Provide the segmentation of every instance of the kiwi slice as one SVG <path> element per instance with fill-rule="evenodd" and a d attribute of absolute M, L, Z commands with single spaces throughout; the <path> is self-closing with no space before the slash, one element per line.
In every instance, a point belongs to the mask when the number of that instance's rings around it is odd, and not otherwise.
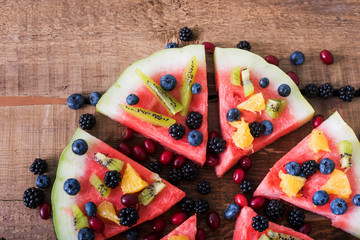
<path fill-rule="evenodd" d="M 109 188 L 104 184 L 100 178 L 93 173 L 92 173 L 89 180 L 91 184 L 95 187 L 102 197 L 107 198 L 111 191 L 110 188 Z"/>
<path fill-rule="evenodd" d="M 149 205 L 158 193 L 159 193 L 164 189 L 166 185 L 161 181 L 155 181 L 155 182 L 146 188 L 138 195 L 138 199 L 140 203 L 141 204 L 145 206 Z"/>
<path fill-rule="evenodd" d="M 174 115 L 179 112 L 183 109 L 183 107 L 171 94 L 167 92 L 159 85 L 138 69 L 136 69 L 135 72 L 138 76 L 152 93 L 154 94 L 161 103 L 171 115 Z"/>
<path fill-rule="evenodd" d="M 94 160 L 100 164 L 102 166 L 110 170 L 110 171 L 115 170 L 119 172 L 122 170 L 124 163 L 124 162 L 118 159 L 112 158 L 107 157 L 105 154 L 98 152 L 97 152 L 94 157 Z"/>
<path fill-rule="evenodd" d="M 271 119 L 275 119 L 278 118 L 282 111 L 283 111 L 286 104 L 286 100 L 280 99 L 268 99 L 266 103 L 266 106 L 265 111 L 267 114 Z"/>
<path fill-rule="evenodd" d="M 191 88 L 194 82 L 195 77 L 197 70 L 197 60 L 195 56 L 193 56 L 190 60 L 186 68 L 182 78 L 182 83 L 183 85 L 181 91 L 181 99 L 180 101 L 183 108 L 180 113 L 181 116 L 185 116 L 187 115 L 192 96 L 192 93 Z"/>
<path fill-rule="evenodd" d="M 351 159 L 353 151 L 353 147 L 352 143 L 346 140 L 344 140 L 338 143 L 338 150 L 340 154 L 341 158 L 340 164 L 341 168 L 346 168 L 344 169 L 350 168 L 352 164 Z"/>
<path fill-rule="evenodd" d="M 262 234 L 258 240 L 270 240 L 270 239 L 266 234 Z"/>
<path fill-rule="evenodd" d="M 250 79 L 250 73 L 248 69 L 246 68 L 241 71 L 242 86 L 243 84 L 244 97 L 250 96 L 250 95 L 254 93 L 254 87 Z"/>
<path fill-rule="evenodd" d="M 241 68 L 242 67 L 238 66 L 234 68 L 233 68 L 230 73 L 230 81 L 232 85 L 237 86 L 241 86 L 242 84 L 240 75 L 241 69 Z"/>
<path fill-rule="evenodd" d="M 119 104 L 120 108 L 136 117 L 140 119 L 158 126 L 169 127 L 177 122 L 173 119 L 169 117 L 163 115 L 146 109 Z"/>
<path fill-rule="evenodd" d="M 298 238 L 288 235 L 282 233 L 278 233 L 273 231 L 271 229 L 267 231 L 269 232 L 267 233 L 270 240 L 303 240 L 299 238 Z"/>
<path fill-rule="evenodd" d="M 77 205 L 73 204 L 72 206 L 72 210 L 74 218 L 74 225 L 76 230 L 79 230 L 85 227 L 89 227 L 88 219 L 83 213 Z"/>

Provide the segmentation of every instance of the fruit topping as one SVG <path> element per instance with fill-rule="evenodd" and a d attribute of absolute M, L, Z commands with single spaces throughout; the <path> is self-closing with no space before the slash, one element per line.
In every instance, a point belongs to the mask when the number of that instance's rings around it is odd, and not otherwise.
<path fill-rule="evenodd" d="M 151 161 L 148 166 L 147 168 L 151 171 L 155 173 L 159 173 L 158 174 L 161 172 L 162 168 L 162 164 L 158 161 Z"/>
<path fill-rule="evenodd" d="M 231 204 L 226 208 L 225 213 L 225 217 L 230 220 L 233 219 L 234 219 L 239 215 L 240 211 L 240 206 L 237 204 L 233 203 Z"/>
<path fill-rule="evenodd" d="M 290 56 L 290 61 L 295 65 L 300 65 L 304 63 L 305 59 L 305 55 L 300 51 L 294 51 Z"/>
<path fill-rule="evenodd" d="M 306 178 L 301 177 L 283 173 L 281 170 L 279 173 L 279 176 L 280 180 L 281 178 L 280 187 L 285 194 L 289 197 L 299 196 L 298 192 L 300 191 L 300 190 L 304 185 L 306 181 Z"/>
<path fill-rule="evenodd" d="M 124 173 L 123 178 L 121 182 L 121 187 L 124 194 L 141 192 L 140 191 L 148 186 L 148 183 L 142 179 L 139 175 L 132 167 L 128 162 Z"/>
<path fill-rule="evenodd" d="M 281 113 L 284 109 L 286 104 L 286 100 L 278 99 L 268 99 L 266 103 L 265 111 L 267 114 L 271 119 L 275 119 L 279 117 Z"/>
<path fill-rule="evenodd" d="M 39 207 L 39 214 L 42 219 L 46 220 L 50 218 L 51 216 L 51 205 L 49 203 L 45 202 L 43 202 Z"/>
<path fill-rule="evenodd" d="M 240 194 L 240 193 L 236 195 L 235 197 L 235 201 L 242 209 L 244 206 L 248 206 L 248 202 L 246 197 L 242 194 Z"/>
<path fill-rule="evenodd" d="M 197 191 L 200 193 L 204 195 L 206 195 L 210 193 L 211 193 L 211 186 L 210 182 L 204 181 L 206 180 L 202 180 L 197 183 Z"/>
<path fill-rule="evenodd" d="M 43 202 L 45 197 L 44 192 L 40 189 L 33 187 L 32 188 L 28 188 L 28 189 L 24 191 L 23 198 L 24 205 L 29 208 L 34 209 L 41 205 Z"/>
<path fill-rule="evenodd" d="M 287 220 L 289 224 L 295 228 L 299 228 L 304 222 L 305 220 L 305 216 L 302 210 L 294 209 L 289 212 Z"/>
<path fill-rule="evenodd" d="M 286 97 L 290 95 L 291 91 L 291 89 L 289 85 L 285 84 L 281 84 L 278 88 L 278 94 L 283 97 Z"/>
<path fill-rule="evenodd" d="M 128 207 L 121 209 L 119 213 L 119 221 L 121 225 L 125 226 L 130 227 L 136 224 L 139 218 L 138 211 L 135 209 L 131 207 Z"/>
<path fill-rule="evenodd" d="M 273 131 L 273 125 L 269 120 L 265 120 L 261 122 L 260 123 L 265 126 L 265 131 L 262 133 L 267 136 L 268 135 L 270 135 Z"/>
<path fill-rule="evenodd" d="M 222 152 L 226 149 L 226 141 L 221 138 L 212 138 L 208 140 L 208 144 L 207 146 L 208 152 L 212 153 L 216 153 L 218 154 Z"/>
<path fill-rule="evenodd" d="M 246 156 L 242 157 L 239 161 L 239 164 L 242 169 L 246 171 L 247 170 L 251 168 L 252 166 L 252 161 L 250 157 Z"/>
<path fill-rule="evenodd" d="M 231 70 L 230 75 L 230 81 L 232 85 L 237 86 L 241 86 L 242 84 L 241 77 L 240 73 L 241 71 L 242 70 L 240 66 L 236 66 L 238 67 L 235 67 Z"/>
<path fill-rule="evenodd" d="M 71 94 L 67 99 L 67 105 L 70 109 L 74 109 L 75 110 L 80 109 L 82 105 L 83 105 L 85 101 L 84 97 L 80 94 L 76 94 L 78 93 L 74 94 Z"/>
<path fill-rule="evenodd" d="M 333 94 L 333 87 L 330 83 L 326 83 L 322 85 L 319 88 L 319 93 L 320 97 L 325 98 L 323 99 L 327 99 L 330 98 Z"/>
<path fill-rule="evenodd" d="M 252 226 L 256 231 L 261 232 L 265 231 L 269 226 L 269 221 L 266 217 L 259 215 L 258 215 L 252 218 Z"/>
<path fill-rule="evenodd" d="M 127 104 L 131 105 L 135 105 L 139 103 L 139 99 L 140 100 L 138 96 L 134 94 L 129 94 L 126 99 Z"/>
<path fill-rule="evenodd" d="M 98 152 L 94 155 L 94 161 L 98 162 L 101 166 L 106 168 L 112 171 L 113 170 L 120 172 L 122 170 L 124 162 L 120 160 L 113 158 L 111 158 L 102 153 Z"/>
<path fill-rule="evenodd" d="M 90 228 L 94 231 L 98 233 L 100 233 L 104 231 L 105 226 L 103 222 L 98 217 L 94 216 L 95 217 L 91 217 L 89 221 Z"/>
<path fill-rule="evenodd" d="M 283 233 L 279 233 L 275 232 L 270 229 L 269 229 L 268 233 L 267 233 L 270 238 L 268 239 L 271 240 L 302 240 L 302 239 L 291 236 Z"/>
<path fill-rule="evenodd" d="M 286 167 L 286 172 L 291 175 L 295 176 L 299 176 L 301 172 L 301 169 L 300 164 L 294 161 L 290 161 L 292 162 L 287 163 L 285 169 Z"/>
<path fill-rule="evenodd" d="M 166 49 L 173 48 L 178 48 L 178 44 L 174 42 L 170 42 L 166 44 Z"/>
<path fill-rule="evenodd" d="M 212 229 L 218 229 L 221 225 L 221 221 L 219 216 L 217 212 L 213 211 L 211 211 L 207 216 L 207 222 L 208 226 Z"/>
<path fill-rule="evenodd" d="M 254 182 L 249 180 L 245 180 L 239 185 L 241 186 L 239 186 L 243 193 L 249 193 L 253 191 L 254 183 Z"/>
<path fill-rule="evenodd" d="M 312 120 L 313 127 L 315 128 L 321 125 L 324 121 L 325 120 L 323 116 L 319 114 L 318 114 L 314 116 Z"/>
<path fill-rule="evenodd" d="M 87 113 L 80 116 L 79 121 L 80 128 L 84 130 L 90 130 L 95 126 L 96 122 L 96 121 L 95 117 L 91 114 Z"/>
<path fill-rule="evenodd" d="M 307 84 L 305 87 L 305 96 L 309 98 L 313 98 L 317 97 L 318 93 L 318 87 L 314 84 Z"/>
<path fill-rule="evenodd" d="M 334 58 L 331 52 L 327 50 L 322 50 L 320 53 L 320 58 L 324 63 L 328 65 L 333 63 L 334 62 Z"/>
<path fill-rule="evenodd" d="M 98 176 L 93 173 L 92 173 L 89 179 L 90 183 L 92 184 L 102 197 L 107 198 L 111 191 L 101 180 Z"/>
<path fill-rule="evenodd" d="M 318 190 L 320 191 L 317 191 L 313 194 L 312 199 L 313 204 L 317 206 L 322 206 L 326 204 L 329 200 L 329 194 L 327 192 L 323 190 Z"/>
<path fill-rule="evenodd" d="M 308 140 L 308 145 L 311 150 L 315 153 L 317 153 L 320 151 L 331 152 L 328 145 L 328 140 L 321 130 L 314 129 L 311 134 Z"/>
<path fill-rule="evenodd" d="M 183 41 L 190 41 L 192 39 L 193 35 L 192 30 L 190 28 L 186 27 L 182 28 L 181 28 L 179 32 L 179 39 Z"/>
<path fill-rule="evenodd" d="M 39 158 L 36 158 L 33 162 L 30 167 L 30 171 L 34 173 L 35 175 L 37 174 L 41 174 L 45 173 L 45 172 L 47 168 L 47 164 L 46 160 L 43 160 Z"/>
<path fill-rule="evenodd" d="M 50 177 L 47 175 L 39 175 L 36 179 L 36 186 L 40 188 L 45 189 L 49 187 L 50 185 L 50 181 L 51 183 Z"/>
<path fill-rule="evenodd" d="M 323 174 L 327 175 L 333 172 L 335 168 L 335 164 L 331 159 L 327 158 L 323 158 L 319 163 L 319 171 Z"/>
<path fill-rule="evenodd" d="M 148 206 L 153 200 L 166 186 L 162 181 L 156 181 L 147 187 L 138 195 L 138 199 L 139 203 L 145 206 Z"/>
<path fill-rule="evenodd" d="M 351 85 L 347 85 L 345 86 L 340 88 L 339 93 L 339 95 L 340 99 L 341 99 L 346 102 L 351 102 L 354 97 L 355 97 L 356 93 L 354 87 L 350 86 Z"/>
<path fill-rule="evenodd" d="M 78 155 L 82 155 L 86 153 L 88 149 L 88 145 L 86 141 L 82 139 L 78 139 L 74 141 L 72 145 L 72 150 L 74 154 Z"/>
<path fill-rule="evenodd" d="M 209 210 L 210 206 L 208 201 L 206 200 L 200 199 L 196 201 L 195 200 L 194 207 L 194 211 L 198 214 L 203 214 L 205 213 Z"/>
<path fill-rule="evenodd" d="M 340 197 L 341 198 L 348 199 L 350 196 L 352 192 L 349 181 L 345 173 L 339 170 L 335 169 L 326 183 L 322 186 L 321 190 L 325 190 L 328 194 L 334 194 Z"/>
<path fill-rule="evenodd" d="M 166 223 L 164 219 L 165 218 L 159 217 L 157 218 L 155 218 L 152 222 L 152 230 L 156 232 L 162 232 L 164 230 Z"/>
<path fill-rule="evenodd" d="M 209 42 L 203 42 L 203 44 L 205 48 L 205 52 L 209 54 L 213 54 L 215 49 L 215 45 L 213 43 Z"/>
<path fill-rule="evenodd" d="M 241 77 L 243 88 L 244 93 L 244 97 L 250 96 L 250 95 L 254 93 L 254 87 L 250 79 L 250 74 L 249 69 L 246 68 L 241 71 Z"/>
<path fill-rule="evenodd" d="M 167 75 L 163 75 L 160 79 L 160 85 L 165 91 L 169 91 L 173 90 L 176 86 L 177 85 L 177 81 L 175 77 L 174 76 L 170 74 L 165 74 Z"/>
<path fill-rule="evenodd" d="M 95 203 L 91 202 L 87 202 L 85 205 L 85 211 L 87 215 L 91 217 L 96 215 L 97 211 L 97 207 L 96 207 Z"/>
<path fill-rule="evenodd" d="M 76 230 L 79 230 L 86 227 L 89 227 L 88 219 L 83 213 L 77 205 L 73 204 L 72 207 L 72 211 L 74 218 L 74 226 Z"/>
<path fill-rule="evenodd" d="M 174 124 L 169 127 L 169 131 L 168 131 L 171 136 L 176 140 L 182 139 L 185 134 L 185 127 L 181 124 Z"/>
<path fill-rule="evenodd" d="M 147 155 L 145 150 L 142 146 L 138 145 L 135 145 L 133 148 L 132 152 L 135 159 L 139 161 L 143 161 L 145 160 Z"/>
<path fill-rule="evenodd" d="M 203 119 L 203 115 L 198 112 L 191 111 L 188 115 L 187 117 L 186 124 L 189 128 L 190 129 L 199 129 L 202 123 Z"/>
<path fill-rule="evenodd" d="M 168 239 L 171 240 L 189 240 L 189 237 L 182 235 L 180 236 L 172 236 Z"/>
<path fill-rule="evenodd" d="M 178 155 L 177 155 L 174 160 L 172 164 L 173 168 L 180 169 L 186 162 L 186 158 L 184 156 Z"/>
<path fill-rule="evenodd" d="M 194 210 L 195 203 L 192 198 L 188 197 L 186 197 L 182 199 L 180 203 L 180 208 L 181 206 L 182 211 L 186 212 L 190 212 Z"/>
<path fill-rule="evenodd" d="M 199 94 L 201 92 L 202 88 L 201 84 L 199 83 L 194 83 L 191 88 L 192 93 L 195 94 Z"/>
<path fill-rule="evenodd" d="M 265 109 L 265 101 L 263 97 L 262 93 L 258 93 L 251 96 L 245 101 L 239 104 L 237 107 L 240 110 L 245 110 L 253 112 L 259 112 Z"/>
<path fill-rule="evenodd" d="M 233 174 L 233 182 L 236 184 L 241 184 L 243 181 L 245 177 L 245 173 L 243 169 L 235 169 L 234 173 Z"/>
<path fill-rule="evenodd" d="M 81 188 L 80 184 L 78 180 L 73 178 L 68 178 L 64 183 L 63 188 L 65 192 L 69 195 L 75 195 L 79 192 Z"/>
<path fill-rule="evenodd" d="M 104 178 L 104 182 L 107 187 L 114 189 L 118 186 L 119 186 L 119 182 L 121 181 L 121 177 L 119 172 L 115 170 L 111 170 L 113 171 L 107 171 Z"/>
<path fill-rule="evenodd" d="M 231 122 L 229 122 L 229 124 L 237 129 L 236 131 L 232 133 L 232 138 L 234 142 L 237 147 L 242 149 L 246 149 L 252 146 L 252 145 L 254 138 L 251 134 L 249 126 L 248 122 L 247 124 L 242 118 L 241 121 Z"/>
<path fill-rule="evenodd" d="M 360 206 L 360 194 L 356 194 L 353 198 L 353 200 L 352 200 L 354 205 L 356 206 Z"/>
<path fill-rule="evenodd" d="M 255 210 L 258 210 L 264 207 L 266 202 L 266 199 L 264 197 L 256 196 L 257 197 L 253 197 L 250 201 L 249 206 Z"/>
<path fill-rule="evenodd" d="M 227 113 L 227 115 L 226 116 L 228 121 L 231 122 L 238 121 L 240 119 L 241 113 L 239 109 L 235 108 L 231 108 Z"/>
<path fill-rule="evenodd" d="M 194 131 L 190 131 L 187 137 L 187 139 L 188 143 L 192 146 L 199 146 L 203 141 L 203 134 L 200 132 L 196 130 L 192 130 Z"/>
<path fill-rule="evenodd" d="M 265 214 L 269 219 L 274 220 L 280 219 L 283 215 L 285 211 L 285 207 L 283 203 L 281 201 L 277 200 L 270 200 L 267 204 L 265 210 Z"/>
<path fill-rule="evenodd" d="M 260 79 L 259 83 L 260 87 L 265 88 L 267 88 L 268 87 L 270 82 L 268 78 L 264 77 Z"/>
<path fill-rule="evenodd" d="M 262 234 L 258 240 L 271 240 L 266 234 Z"/>
<path fill-rule="evenodd" d="M 344 199 L 339 198 L 335 198 L 330 204 L 330 208 L 331 212 L 335 214 L 336 215 L 342 215 L 346 212 L 348 208 L 347 204 Z"/>
<path fill-rule="evenodd" d="M 185 116 L 187 115 L 191 100 L 192 96 L 192 93 L 191 88 L 194 82 L 195 77 L 197 70 L 197 61 L 196 57 L 192 57 L 187 66 L 185 70 L 183 75 L 182 80 L 183 85 L 181 89 L 181 99 L 180 101 L 183 108 L 180 113 L 181 116 Z"/>
<path fill-rule="evenodd" d="M 341 158 L 340 163 L 340 167 L 343 168 L 347 169 L 351 167 L 352 164 L 351 159 L 353 151 L 353 147 L 352 143 L 346 140 L 342 140 L 344 141 L 338 142 L 338 150 L 340 154 Z"/>
<path fill-rule="evenodd" d="M 117 217 L 115 209 L 112 203 L 105 201 L 98 205 L 98 215 L 103 218 L 106 219 L 107 219 L 117 224 L 119 224 L 119 218 Z"/>
<path fill-rule="evenodd" d="M 90 104 L 96 106 L 96 105 L 100 99 L 102 95 L 100 94 L 102 93 L 96 92 L 92 92 L 89 97 L 89 100 Z"/>
<path fill-rule="evenodd" d="M 122 153 L 127 156 L 130 156 L 132 152 L 132 150 L 129 144 L 128 144 L 124 142 L 120 143 L 118 146 L 118 150 Z"/>
<path fill-rule="evenodd" d="M 296 73 L 292 72 L 293 71 L 288 71 L 286 74 L 290 77 L 297 86 L 299 86 L 300 82 L 300 80 Z"/>
<path fill-rule="evenodd" d="M 245 50 L 250 51 L 251 47 L 250 43 L 249 42 L 244 40 L 245 41 L 239 41 L 238 45 L 237 43 L 237 48 Z"/>
<path fill-rule="evenodd" d="M 269 55 L 265 57 L 265 59 L 268 63 L 278 66 L 279 64 L 279 59 L 276 57 L 272 55 Z"/>
<path fill-rule="evenodd" d="M 180 211 L 175 213 L 174 213 L 171 218 L 171 222 L 176 226 L 180 225 L 181 224 L 186 220 L 187 216 L 185 212 Z"/>
<path fill-rule="evenodd" d="M 314 160 L 310 160 L 303 162 L 301 168 L 301 172 L 307 177 L 309 177 L 316 173 L 319 167 L 318 163 Z"/>
<path fill-rule="evenodd" d="M 163 165 L 169 165 L 173 159 L 173 153 L 171 151 L 165 150 L 165 152 L 164 150 L 160 156 L 159 162 Z"/>
<path fill-rule="evenodd" d="M 132 194 L 124 194 L 121 198 L 121 203 L 125 206 L 135 206 L 138 202 L 138 197 L 136 195 Z"/>
<path fill-rule="evenodd" d="M 253 137 L 257 138 L 261 136 L 261 134 L 263 134 L 265 130 L 265 126 L 261 123 L 255 121 L 249 124 L 250 132 Z"/>
<path fill-rule="evenodd" d="M 78 233 L 78 240 L 93 240 L 95 239 L 95 235 L 93 231 L 93 230 L 87 227 L 86 228 L 82 228 Z"/>
<path fill-rule="evenodd" d="M 181 169 L 182 174 L 184 179 L 187 180 L 193 180 L 197 177 L 199 173 L 197 167 L 192 163 L 186 163 Z"/>

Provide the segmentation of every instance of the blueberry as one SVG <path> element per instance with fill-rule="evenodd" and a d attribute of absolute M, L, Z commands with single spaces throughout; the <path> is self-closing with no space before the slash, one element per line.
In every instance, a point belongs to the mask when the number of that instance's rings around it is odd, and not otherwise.
<path fill-rule="evenodd" d="M 330 208 L 331 212 L 337 215 L 341 215 L 345 213 L 346 212 L 348 208 L 347 204 L 344 199 L 339 198 L 335 198 L 330 204 Z"/>
<path fill-rule="evenodd" d="M 353 201 L 354 205 L 359 206 L 360 206 L 360 194 L 356 194 L 353 198 Z"/>
<path fill-rule="evenodd" d="M 78 93 L 74 94 L 71 94 L 67 99 L 67 105 L 70 109 L 74 109 L 74 110 L 78 109 L 83 105 L 85 101 L 84 97 L 80 94 L 76 94 Z"/>
<path fill-rule="evenodd" d="M 278 94 L 283 97 L 286 97 L 290 95 L 291 91 L 291 89 L 289 85 L 285 84 L 281 84 L 278 88 Z"/>
<path fill-rule="evenodd" d="M 77 179 L 72 178 L 68 178 L 64 183 L 63 188 L 66 193 L 70 195 L 76 195 L 80 190 L 80 184 Z"/>
<path fill-rule="evenodd" d="M 240 119 L 241 113 L 239 109 L 235 108 L 231 108 L 227 113 L 227 117 L 226 115 L 228 121 L 231 122 L 236 121 Z"/>
<path fill-rule="evenodd" d="M 169 91 L 173 90 L 176 86 L 177 85 L 177 81 L 175 77 L 174 76 L 170 74 L 165 74 L 167 75 L 163 75 L 160 79 L 160 85 L 164 90 Z"/>
<path fill-rule="evenodd" d="M 299 51 L 294 51 L 290 56 L 290 61 L 295 65 L 300 65 L 304 63 L 305 59 L 305 57 L 303 53 Z"/>
<path fill-rule="evenodd" d="M 260 123 L 262 124 L 265 126 L 265 130 L 263 134 L 266 135 L 270 135 L 273 131 L 273 125 L 269 120 L 265 120 Z"/>
<path fill-rule="evenodd" d="M 299 175 L 301 171 L 301 167 L 300 164 L 294 161 L 287 163 L 286 166 L 286 172 L 291 175 L 297 176 Z"/>
<path fill-rule="evenodd" d="M 259 82 L 260 87 L 264 88 L 268 87 L 269 83 L 269 79 L 265 77 L 263 78 L 261 78 Z"/>
<path fill-rule="evenodd" d="M 190 131 L 187 137 L 188 143 L 192 146 L 196 146 L 200 145 L 203 141 L 203 134 L 200 132 L 196 130 L 192 130 L 194 131 Z"/>
<path fill-rule="evenodd" d="M 137 95 L 133 94 L 129 94 L 126 99 L 126 102 L 130 105 L 135 105 L 139 103 L 139 97 Z"/>
<path fill-rule="evenodd" d="M 335 168 L 335 164 L 334 163 L 331 159 L 327 158 L 324 158 L 320 161 L 319 166 L 319 171 L 323 174 L 327 175 L 333 172 Z"/>
<path fill-rule="evenodd" d="M 82 139 L 78 139 L 74 141 L 72 145 L 72 151 L 77 155 L 82 155 L 86 153 L 88 149 L 88 145 L 86 141 Z"/>
<path fill-rule="evenodd" d="M 327 192 L 323 190 L 318 190 L 320 191 L 315 192 L 312 197 L 312 202 L 313 200 L 314 205 L 318 206 L 322 206 L 326 204 L 329 200 L 329 196 Z"/>
<path fill-rule="evenodd" d="M 308 177 L 305 173 L 301 171 L 302 172 L 298 175 L 301 177 L 306 178 Z"/>
<path fill-rule="evenodd" d="M 80 230 L 78 234 L 78 240 L 93 240 L 95 239 L 95 235 L 93 231 L 89 228 L 86 227 L 81 229 Z"/>
<path fill-rule="evenodd" d="M 43 189 L 48 188 L 50 185 L 50 177 L 47 175 L 39 175 L 36 179 L 36 186 Z"/>
<path fill-rule="evenodd" d="M 166 49 L 171 48 L 178 48 L 178 44 L 173 42 L 170 42 L 166 44 Z"/>
<path fill-rule="evenodd" d="M 127 240 L 137 240 L 139 239 L 139 235 L 140 235 L 138 230 L 136 229 L 130 229 L 125 232 L 125 236 Z"/>
<path fill-rule="evenodd" d="M 195 94 L 199 94 L 201 92 L 202 88 L 201 84 L 197 83 L 194 83 L 191 88 L 192 93 Z"/>
<path fill-rule="evenodd" d="M 235 218 L 239 215 L 240 211 L 240 206 L 237 204 L 233 203 L 231 204 L 226 208 L 225 213 L 225 217 L 230 220 Z"/>
<path fill-rule="evenodd" d="M 100 99 L 102 95 L 98 92 L 92 92 L 89 97 L 90 104 L 96 106 L 96 105 Z"/>
<path fill-rule="evenodd" d="M 87 202 L 85 205 L 85 210 L 88 216 L 92 217 L 93 215 L 94 217 L 97 212 L 97 205 L 96 207 L 95 203 L 91 202 Z"/>

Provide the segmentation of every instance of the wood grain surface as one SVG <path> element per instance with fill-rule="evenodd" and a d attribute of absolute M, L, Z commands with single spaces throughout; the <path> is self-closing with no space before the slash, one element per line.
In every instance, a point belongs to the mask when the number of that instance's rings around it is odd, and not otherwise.
<path fill-rule="evenodd" d="M 187 26 L 193 29 L 196 38 L 188 44 L 210 41 L 221 47 L 235 47 L 240 40 L 248 40 L 252 47 L 251 51 L 262 56 L 272 54 L 280 59 L 280 66 L 285 72 L 294 71 L 299 75 L 302 87 L 309 83 L 322 84 L 329 81 L 337 88 L 349 84 L 359 89 L 360 63 L 360 2 L 356 0 L 273 1 L 269 0 L 235 1 L 196 0 L 190 1 L 137 1 L 85 0 L 81 1 L 63 0 L 0 0 L 0 96 L 3 102 L 5 97 L 44 97 L 65 99 L 71 93 L 79 92 L 87 96 L 93 91 L 104 92 L 113 83 L 123 70 L 133 62 L 163 48 L 168 41 L 179 42 L 177 35 L 179 28 Z M 48 173 L 54 181 L 58 159 L 77 126 L 78 119 L 82 113 L 94 113 L 98 123 L 91 133 L 115 148 L 121 141 L 120 136 L 123 127 L 95 111 L 94 106 L 87 106 L 77 111 L 69 110 L 65 104 L 42 104 L 38 105 L 10 106 L 0 105 L 0 238 L 13 239 L 55 239 L 51 220 L 45 221 L 40 218 L 37 210 L 30 210 L 23 206 L 22 197 L 24 190 L 35 185 L 35 177 L 28 169 L 35 157 L 46 159 L 49 165 Z M 209 200 L 212 209 L 219 213 L 222 221 L 221 228 L 213 231 L 206 224 L 206 216 L 199 216 L 198 227 L 205 229 L 208 239 L 232 239 L 234 221 L 225 220 L 224 210 L 240 191 L 238 186 L 232 183 L 232 169 L 220 179 L 216 178 L 213 168 L 205 166 L 201 169 L 198 180 L 205 179 L 212 183 L 212 194 L 202 197 L 196 190 L 196 182 L 183 182 L 178 186 L 194 199 L 203 198 Z M 245 174 L 258 184 L 272 165 L 311 131 L 313 125 L 309 123 L 253 155 L 253 167 Z M 315 99 L 309 100 L 318 114 L 328 117 L 336 109 L 356 133 L 360 133 L 360 98 L 346 104 L 336 97 L 329 100 Z M 331 226 L 330 220 L 306 211 L 306 221 L 312 225 L 310 236 L 316 239 L 356 239 L 348 234 Z M 209 103 L 209 130 L 218 130 L 218 115 L 212 58 L 208 56 L 208 80 L 211 99 Z M 295 50 L 301 50 L 306 56 L 306 62 L 300 66 L 290 64 L 289 55 Z M 320 61 L 319 54 L 322 49 L 328 49 L 335 55 L 335 64 L 328 66 Z M 174 228 L 170 222 L 170 216 L 180 208 L 176 206 L 163 215 L 167 220 L 166 234 Z M 138 227 L 143 235 L 151 230 L 149 222 Z M 143 139 L 139 134 L 129 144 L 142 144 Z M 160 145 L 154 158 L 158 158 L 162 149 Z M 161 174 L 164 178 L 169 168 L 165 168 Z M 50 191 L 46 190 L 46 199 L 50 200 Z M 126 239 L 121 234 L 112 239 Z M 286 216 L 279 223 L 286 224 Z"/>

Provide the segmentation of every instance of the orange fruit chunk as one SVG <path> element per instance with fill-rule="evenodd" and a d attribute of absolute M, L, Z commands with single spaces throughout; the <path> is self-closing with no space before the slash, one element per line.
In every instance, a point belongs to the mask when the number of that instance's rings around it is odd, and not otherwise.
<path fill-rule="evenodd" d="M 343 172 L 337 169 L 335 169 L 331 174 L 329 180 L 323 185 L 321 189 L 326 191 L 329 194 L 334 194 L 341 198 L 345 199 L 349 198 L 352 192 L 349 181 L 346 174 Z"/>
<path fill-rule="evenodd" d="M 323 133 L 323 132 L 317 129 L 314 129 L 311 134 L 308 140 L 308 145 L 311 150 L 315 153 L 318 153 L 319 151 L 323 151 L 330 152 L 332 151 L 329 149 L 328 141 L 326 137 Z"/>
<path fill-rule="evenodd" d="M 127 163 L 126 167 L 121 183 L 121 187 L 124 194 L 135 193 L 139 192 L 148 186 L 148 183 L 141 178 L 137 172 L 133 169 L 129 163 Z"/>
<path fill-rule="evenodd" d="M 112 203 L 110 202 L 105 201 L 101 203 L 100 203 L 97 208 L 97 214 L 101 217 L 105 219 L 107 219 L 118 224 L 119 224 L 119 220 L 116 214 L 116 212 Z"/>
<path fill-rule="evenodd" d="M 295 196 L 300 197 L 300 196 L 298 193 L 304 185 L 306 181 L 306 178 L 301 177 L 283 173 L 284 172 L 280 170 L 279 174 L 280 180 L 281 178 L 280 187 L 285 194 L 290 197 L 290 198 Z"/>
<path fill-rule="evenodd" d="M 236 146 L 242 149 L 245 149 L 251 147 L 254 139 L 250 132 L 249 124 L 247 123 L 242 119 L 240 120 L 242 121 L 229 122 L 229 124 L 237 129 L 232 135 L 233 140 Z"/>
<path fill-rule="evenodd" d="M 265 101 L 263 96 L 262 93 L 258 93 L 251 96 L 245 101 L 239 104 L 237 107 L 240 110 L 245 110 L 253 112 L 259 112 L 263 110 L 265 110 L 266 104 L 265 106 Z"/>
<path fill-rule="evenodd" d="M 184 235 L 180 236 L 173 236 L 168 239 L 170 240 L 188 240 L 190 239 L 186 236 L 182 236 Z"/>

